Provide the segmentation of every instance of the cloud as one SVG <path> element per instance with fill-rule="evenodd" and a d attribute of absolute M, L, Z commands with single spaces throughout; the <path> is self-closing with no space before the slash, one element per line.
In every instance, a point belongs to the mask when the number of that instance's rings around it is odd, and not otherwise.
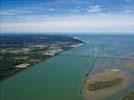
<path fill-rule="evenodd" d="M 0 15 L 6 16 L 15 15 L 20 15 L 24 14 L 22 15 L 26 14 L 31 15 L 29 14 L 34 14 L 45 13 L 45 11 L 51 11 L 49 12 L 57 10 L 48 6 L 50 6 L 50 5 L 49 1 L 48 3 L 43 3 L 39 4 L 41 3 L 37 4 L 33 4 L 29 6 L 22 6 L 18 7 L 18 6 L 13 8 L 9 8 L 3 9 L 5 8 L 0 9 Z"/>
<path fill-rule="evenodd" d="M 89 6 L 88 12 L 91 13 L 100 13 L 102 10 L 101 6 L 97 5 L 93 6 Z"/>
<path fill-rule="evenodd" d="M 126 11 L 125 9 L 125 13 L 134 14 L 134 9 L 127 9 Z"/>
<path fill-rule="evenodd" d="M 30 17 L 32 16 L 26 16 L 20 15 L 22 16 L 16 16 L 17 19 L 18 17 L 18 19 L 27 21 L 34 20 Z"/>
<path fill-rule="evenodd" d="M 81 7 L 77 5 L 76 8 L 79 9 Z"/>
<path fill-rule="evenodd" d="M 134 2 L 134 0 L 124 0 L 127 2 Z"/>
<path fill-rule="evenodd" d="M 47 9 L 50 11 L 55 11 L 57 9 L 51 8 Z"/>
<path fill-rule="evenodd" d="M 16 15 L 16 10 L 0 10 L 0 15 L 8 16 L 12 15 Z"/>
<path fill-rule="evenodd" d="M 46 18 L 46 20 L 34 21 L 33 19 L 31 22 L 13 23 L 2 23 L 0 27 L 2 33 L 3 32 L 114 32 L 134 32 L 134 21 L 133 16 L 121 15 L 111 15 L 103 14 L 101 15 L 91 15 L 93 16 L 85 15 L 72 15 L 66 16 L 68 15 L 62 16 L 54 16 Z M 39 16 L 36 18 L 40 18 Z"/>
<path fill-rule="evenodd" d="M 29 14 L 33 12 L 32 10 L 24 9 L 20 9 L 14 8 L 16 9 L 10 9 L 4 10 L 0 10 L 0 15 L 5 16 L 10 16 L 22 14 Z"/>

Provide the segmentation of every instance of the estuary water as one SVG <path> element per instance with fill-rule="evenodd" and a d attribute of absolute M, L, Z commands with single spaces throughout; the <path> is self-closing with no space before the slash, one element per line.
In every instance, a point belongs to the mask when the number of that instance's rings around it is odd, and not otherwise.
<path fill-rule="evenodd" d="M 80 95 L 80 91 L 85 77 L 85 73 L 89 70 L 90 65 L 91 65 L 94 58 L 92 57 L 84 56 L 89 54 L 88 50 L 89 46 L 83 45 L 83 46 L 75 48 L 72 49 L 57 56 L 51 58 L 45 61 L 33 66 L 32 67 L 13 76 L 7 79 L 0 83 L 0 100 L 82 100 L 82 96 Z"/>
<path fill-rule="evenodd" d="M 95 52 L 94 48 L 98 47 L 98 54 L 99 56 L 118 57 L 134 57 L 134 45 L 133 47 L 134 40 L 134 36 L 118 36 L 92 35 L 75 35 L 77 38 L 88 41 L 88 43 L 72 49 L 61 54 L 57 56 L 51 58 L 38 64 L 31 67 L 5 80 L 0 83 L 0 100 L 83 100 L 83 98 L 80 93 L 80 91 L 84 81 L 86 73 L 88 72 L 91 66 L 95 59 Z M 134 71 L 132 69 L 131 71 L 132 75 L 134 75 Z M 131 89 L 134 89 L 134 85 L 131 85 Z M 115 97 L 120 97 L 116 95 Z M 102 63 L 104 63 L 103 60 Z M 116 98 L 113 99 L 116 100 Z"/>

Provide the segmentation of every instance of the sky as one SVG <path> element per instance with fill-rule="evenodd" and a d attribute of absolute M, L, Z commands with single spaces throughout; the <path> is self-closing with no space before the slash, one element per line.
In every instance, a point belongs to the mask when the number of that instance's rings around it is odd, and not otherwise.
<path fill-rule="evenodd" d="M 52 33 L 57 32 L 65 33 L 63 32 L 72 33 L 70 32 L 79 33 L 130 33 L 134 34 L 134 0 L 0 0 L 0 33 L 5 33 L 22 32 L 20 33 L 27 32 L 33 32 L 37 33 L 38 32 L 43 33 L 48 32 Z"/>

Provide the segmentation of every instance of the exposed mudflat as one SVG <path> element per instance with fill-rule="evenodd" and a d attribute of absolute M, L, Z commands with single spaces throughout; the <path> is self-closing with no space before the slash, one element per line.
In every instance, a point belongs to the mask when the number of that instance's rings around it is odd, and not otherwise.
<path fill-rule="evenodd" d="M 82 90 L 82 94 L 85 100 L 99 100 L 105 97 L 112 95 L 112 94 L 120 91 L 127 87 L 129 83 L 129 79 L 127 75 L 122 70 L 116 69 L 109 69 L 105 70 L 101 72 L 100 72 L 87 76 L 87 78 Z M 110 81 L 115 79 L 118 78 L 122 79 L 122 81 L 117 84 L 110 87 L 105 88 L 96 90 L 93 91 L 89 90 L 89 84 L 92 84 L 96 82 L 105 82 Z"/>

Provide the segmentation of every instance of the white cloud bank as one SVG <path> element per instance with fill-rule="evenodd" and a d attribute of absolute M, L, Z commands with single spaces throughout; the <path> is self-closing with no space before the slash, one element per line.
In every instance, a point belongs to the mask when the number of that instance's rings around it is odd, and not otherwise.
<path fill-rule="evenodd" d="M 45 17 L 45 21 L 42 17 L 39 22 L 38 19 L 35 19 L 37 20 L 31 18 L 31 20 L 30 22 L 12 23 L 1 23 L 0 27 L 0 31 L 3 32 L 124 32 L 122 33 L 127 32 L 134 33 L 134 18 L 133 16 L 125 15 L 120 15 L 104 14 L 101 14 L 97 15 L 77 15 L 59 16 L 55 16 L 49 17 L 46 19 Z M 37 17 L 36 18 L 41 18 L 39 17 L 41 16 Z"/>
<path fill-rule="evenodd" d="M 91 13 L 100 13 L 103 9 L 102 10 L 101 6 L 97 5 L 93 6 L 89 6 L 88 12 Z"/>

